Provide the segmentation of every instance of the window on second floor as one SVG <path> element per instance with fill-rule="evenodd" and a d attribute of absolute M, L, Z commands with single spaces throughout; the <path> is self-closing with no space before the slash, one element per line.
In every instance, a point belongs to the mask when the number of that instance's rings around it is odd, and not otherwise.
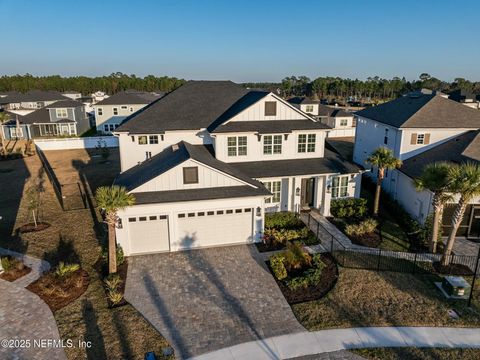
<path fill-rule="evenodd" d="M 274 101 L 266 101 L 265 104 L 265 116 L 276 116 L 277 112 L 277 103 Z"/>
<path fill-rule="evenodd" d="M 149 138 L 149 143 L 152 144 L 158 144 L 158 135 L 150 135 Z"/>
<path fill-rule="evenodd" d="M 144 145 L 148 144 L 148 140 L 147 136 L 141 135 L 143 136 L 138 136 L 138 144 L 140 145 Z"/>
<path fill-rule="evenodd" d="M 100 116 L 103 115 L 103 108 L 98 108 L 97 110 L 97 114 Z"/>
<path fill-rule="evenodd" d="M 314 110 L 314 106 L 312 105 L 306 105 L 306 109 L 305 111 L 309 113 L 313 112 Z"/>
<path fill-rule="evenodd" d="M 344 127 L 348 125 L 348 120 L 346 119 L 341 119 L 340 122 L 340 126 L 343 126 Z"/>
<path fill-rule="evenodd" d="M 281 199 L 281 181 L 271 181 L 269 182 L 264 182 L 265 187 L 271 192 L 273 196 L 270 197 L 265 199 L 265 203 L 279 203 Z"/>
<path fill-rule="evenodd" d="M 410 144 L 413 145 L 426 145 L 430 143 L 430 134 L 428 133 L 414 133 L 412 134 L 411 135 L 411 139 Z"/>
<path fill-rule="evenodd" d="M 334 176 L 332 179 L 332 186 L 331 188 L 332 198 L 336 198 L 347 197 L 348 195 L 348 182 L 349 176 L 347 175 L 345 176 Z"/>
<path fill-rule="evenodd" d="M 316 148 L 316 134 L 299 134 L 298 137 L 298 152 L 301 153 L 308 153 L 315 152 Z"/>
<path fill-rule="evenodd" d="M 266 135 L 265 137 L 264 135 L 264 140 L 263 153 L 266 155 L 277 154 L 281 154 L 282 152 L 282 135 Z"/>
<path fill-rule="evenodd" d="M 66 108 L 57 108 L 56 111 L 56 117 L 59 118 L 66 118 L 68 117 L 68 113 Z"/>
<path fill-rule="evenodd" d="M 118 115 L 118 108 L 114 107 L 113 110 L 113 115 Z"/>
<path fill-rule="evenodd" d="M 227 140 L 227 152 L 228 156 L 246 156 L 247 154 L 247 137 L 245 136 L 239 136 L 237 137 L 228 137 Z"/>
<path fill-rule="evenodd" d="M 388 143 L 388 136 L 389 130 L 387 129 L 385 129 L 384 144 L 387 145 Z"/>
<path fill-rule="evenodd" d="M 198 182 L 198 167 L 184 167 L 183 170 L 183 183 L 186 184 L 197 184 Z"/>

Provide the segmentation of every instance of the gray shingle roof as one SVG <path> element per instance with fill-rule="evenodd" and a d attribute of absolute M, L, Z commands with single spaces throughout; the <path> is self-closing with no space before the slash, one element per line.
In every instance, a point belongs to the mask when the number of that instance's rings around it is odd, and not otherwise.
<path fill-rule="evenodd" d="M 434 94 L 427 95 L 419 93 L 407 95 L 380 105 L 362 110 L 356 113 L 357 115 L 399 128 L 460 128 L 475 129 L 480 127 L 480 111 L 469 108 L 461 104 L 438 95 Z"/>
<path fill-rule="evenodd" d="M 32 90 L 25 93 L 16 93 L 14 92 L 8 93 L 6 97 L 0 98 L 0 103 L 6 104 L 11 103 L 31 102 L 42 101 L 68 100 L 70 99 L 57 92 L 53 91 Z"/>
<path fill-rule="evenodd" d="M 339 155 L 325 148 L 324 158 L 300 159 L 266 161 L 244 162 L 231 164 L 236 168 L 243 173 L 253 178 L 261 178 L 283 176 L 288 176 L 337 173 L 356 173 L 361 170 L 358 166 L 341 158 Z"/>
<path fill-rule="evenodd" d="M 150 159 L 120 174 L 115 180 L 115 184 L 125 186 L 129 192 L 189 159 L 193 159 L 243 181 L 257 188 L 264 188 L 262 184 L 250 178 L 231 165 L 218 160 L 213 155 L 213 149 L 211 146 L 197 145 L 192 145 L 183 141 L 178 144 L 178 149 L 174 150 L 172 145 Z"/>
<path fill-rule="evenodd" d="M 74 108 L 84 106 L 81 102 L 73 100 L 59 100 L 61 101 L 57 101 L 51 104 L 46 106 L 46 108 Z"/>
<path fill-rule="evenodd" d="M 241 132 L 258 132 L 259 134 L 280 133 L 290 133 L 294 130 L 307 130 L 330 129 L 332 128 L 322 123 L 304 119 L 306 120 L 285 120 L 263 121 L 240 121 L 232 122 L 219 126 L 211 132 L 216 133 Z"/>
<path fill-rule="evenodd" d="M 300 97 L 295 97 L 288 100 L 287 101 L 292 104 L 302 104 L 306 105 L 311 104 L 318 104 L 320 103 L 317 99 L 317 101 L 309 99 L 310 98 Z"/>
<path fill-rule="evenodd" d="M 323 117 L 345 117 L 352 116 L 353 118 L 353 114 L 346 111 L 342 109 L 334 108 L 326 105 L 320 104 L 319 105 L 319 111 L 318 116 Z"/>
<path fill-rule="evenodd" d="M 37 110 L 36 110 L 24 116 L 19 117 L 19 122 L 23 124 L 45 123 L 51 123 L 49 111 L 47 108 L 42 108 Z"/>
<path fill-rule="evenodd" d="M 229 198 L 233 198 L 253 196 L 267 196 L 272 195 L 264 188 L 253 188 L 249 186 L 231 186 L 229 187 L 220 187 L 195 189 L 149 192 L 133 193 L 136 204 L 162 203 L 175 202 L 181 202 L 205 200 L 211 200 Z"/>
<path fill-rule="evenodd" d="M 236 102 L 249 93 L 247 89 L 230 81 L 189 81 L 183 85 L 147 107 L 138 113 L 126 119 L 116 131 L 120 132 L 124 131 L 132 133 L 157 133 L 170 130 L 190 130 L 207 128 L 213 124 L 233 106 Z M 252 101 L 265 94 L 256 91 L 247 96 L 247 100 Z"/>
<path fill-rule="evenodd" d="M 471 161 L 476 162 L 480 162 L 480 130 L 475 130 L 473 131 L 469 131 L 458 136 L 410 158 L 403 161 L 403 164 L 400 170 L 411 178 L 416 178 L 420 176 L 425 166 L 429 164 L 443 161 L 448 162 L 459 163 Z"/>
<path fill-rule="evenodd" d="M 142 104 L 149 104 L 160 98 L 165 94 L 161 93 L 155 93 L 138 91 L 130 90 L 119 92 L 95 104 L 95 106 L 102 105 L 119 105 Z"/>

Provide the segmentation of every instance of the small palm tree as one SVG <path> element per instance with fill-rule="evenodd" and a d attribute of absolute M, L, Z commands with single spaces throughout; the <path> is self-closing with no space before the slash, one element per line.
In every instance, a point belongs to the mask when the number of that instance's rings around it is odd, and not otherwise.
<path fill-rule="evenodd" d="M 379 147 L 367 158 L 366 162 L 372 165 L 377 167 L 378 171 L 377 176 L 377 180 L 373 214 L 378 216 L 379 205 L 380 201 L 381 185 L 385 175 L 385 170 L 392 170 L 400 167 L 402 164 L 401 160 L 397 159 L 393 154 L 392 150 L 384 147 Z"/>
<path fill-rule="evenodd" d="M 460 197 L 451 220 L 451 230 L 447 241 L 447 245 L 442 260 L 442 265 L 448 265 L 450 261 L 450 256 L 452 252 L 458 229 L 463 219 L 468 203 L 477 196 L 480 196 L 480 165 L 470 162 L 459 165 L 452 166 L 447 174 L 451 185 L 452 192 L 458 194 Z"/>
<path fill-rule="evenodd" d="M 129 206 L 132 206 L 135 202 L 135 197 L 127 192 L 126 188 L 115 185 L 108 187 L 102 187 L 98 188 L 95 195 L 97 206 L 105 211 L 105 220 L 108 226 L 108 255 L 109 273 L 117 273 L 116 258 L 116 246 L 115 227 L 118 219 L 117 212 Z"/>
<path fill-rule="evenodd" d="M 421 176 L 414 181 L 417 191 L 429 190 L 433 192 L 432 206 L 434 211 L 433 216 L 433 223 L 431 236 L 430 249 L 431 252 L 436 253 L 439 229 L 445 203 L 453 197 L 448 193 L 450 184 L 448 176 L 451 165 L 444 162 L 440 162 L 427 165 L 423 170 Z"/>

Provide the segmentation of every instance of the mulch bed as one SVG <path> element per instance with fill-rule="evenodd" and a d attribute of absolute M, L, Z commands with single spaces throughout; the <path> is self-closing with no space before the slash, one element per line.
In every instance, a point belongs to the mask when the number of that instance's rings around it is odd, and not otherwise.
<path fill-rule="evenodd" d="M 19 260 L 10 256 L 6 256 L 13 262 L 14 262 L 14 268 L 10 270 L 6 271 L 5 271 L 1 274 L 0 275 L 0 279 L 6 280 L 7 281 L 12 282 L 26 275 L 31 272 L 31 268 L 25 265 Z"/>
<path fill-rule="evenodd" d="M 257 249 L 260 253 L 265 252 L 275 251 L 282 250 L 286 249 L 286 246 L 282 244 L 268 244 L 261 242 L 259 243 L 255 243 Z"/>
<path fill-rule="evenodd" d="M 338 278 L 338 268 L 333 258 L 329 253 L 321 254 L 321 258 L 326 266 L 322 271 L 321 279 L 316 286 L 310 286 L 306 288 L 300 288 L 292 291 L 284 282 L 275 278 L 268 262 L 267 265 L 274 278 L 288 303 L 292 305 L 293 304 L 322 299 L 335 285 Z"/>
<path fill-rule="evenodd" d="M 44 275 L 27 287 L 27 289 L 38 295 L 41 299 L 45 301 L 52 311 L 56 311 L 66 306 L 81 296 L 86 290 L 89 284 L 89 275 L 85 270 L 79 269 L 63 280 L 59 279 L 53 272 L 49 272 Z"/>
<path fill-rule="evenodd" d="M 50 227 L 52 225 L 46 222 L 37 222 L 37 224 L 36 228 L 34 223 L 28 223 L 21 226 L 17 229 L 19 233 L 25 233 L 41 231 L 46 229 Z"/>
<path fill-rule="evenodd" d="M 376 248 L 381 244 L 382 240 L 382 239 L 381 235 L 379 231 L 375 231 L 375 232 L 369 234 L 365 234 L 361 236 L 351 236 L 349 237 L 353 244 L 369 247 Z"/>
<path fill-rule="evenodd" d="M 105 294 L 108 304 L 109 308 L 114 308 L 123 306 L 129 304 L 124 298 L 117 304 L 113 304 L 110 300 L 108 296 L 108 289 L 103 281 L 108 275 L 108 265 L 101 257 L 95 265 L 96 270 L 99 272 L 102 282 L 104 289 Z M 127 259 L 125 258 L 123 263 L 117 266 L 117 273 L 122 281 L 117 290 L 123 295 L 125 291 L 126 279 L 127 279 L 128 263 Z"/>
<path fill-rule="evenodd" d="M 455 275 L 471 276 L 474 274 L 472 270 L 467 266 L 462 264 L 454 263 L 448 264 L 450 265 L 444 266 L 440 263 L 442 262 L 433 262 L 433 267 L 436 272 L 440 274 Z"/>

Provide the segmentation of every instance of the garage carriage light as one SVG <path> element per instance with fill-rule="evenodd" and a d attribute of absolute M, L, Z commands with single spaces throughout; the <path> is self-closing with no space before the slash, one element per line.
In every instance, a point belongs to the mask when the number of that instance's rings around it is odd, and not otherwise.
<path fill-rule="evenodd" d="M 261 216 L 261 209 L 262 208 L 258 207 L 256 209 L 256 216 L 259 217 Z"/>
<path fill-rule="evenodd" d="M 119 229 L 122 229 L 123 227 L 122 220 L 121 218 L 117 218 L 117 223 L 116 227 Z"/>

